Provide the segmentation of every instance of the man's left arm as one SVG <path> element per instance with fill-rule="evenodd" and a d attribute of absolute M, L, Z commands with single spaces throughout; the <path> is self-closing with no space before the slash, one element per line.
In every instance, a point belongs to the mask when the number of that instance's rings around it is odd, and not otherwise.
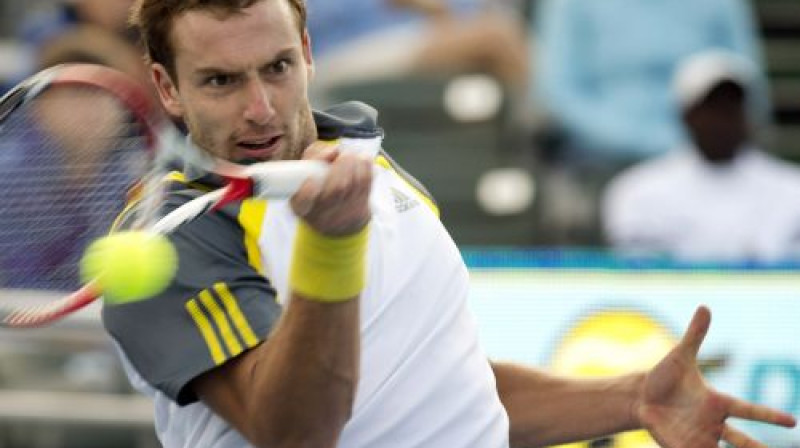
<path fill-rule="evenodd" d="M 492 363 L 500 398 L 509 416 L 511 447 L 533 447 L 555 445 L 572 441 L 590 439 L 639 427 L 633 408 L 644 378 L 644 374 L 635 374 L 608 379 L 572 379 L 554 376 L 540 370 L 509 363 Z"/>

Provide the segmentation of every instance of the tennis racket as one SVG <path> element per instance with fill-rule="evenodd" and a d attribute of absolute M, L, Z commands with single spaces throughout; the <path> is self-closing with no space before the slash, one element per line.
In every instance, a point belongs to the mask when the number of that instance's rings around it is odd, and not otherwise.
<path fill-rule="evenodd" d="M 122 213 L 128 195 L 135 193 L 141 199 L 135 209 L 131 227 L 165 233 L 225 203 L 247 197 L 284 198 L 291 196 L 308 177 L 324 178 L 328 165 L 320 161 L 286 161 L 257 163 L 249 166 L 233 164 L 196 150 L 164 115 L 143 86 L 129 76 L 110 68 L 92 64 L 67 64 L 44 70 L 21 82 L 0 99 L 0 285 L 7 295 L 17 290 L 33 290 L 56 291 L 58 299 L 33 305 L 16 301 L 0 302 L 0 327 L 25 328 L 50 324 L 94 302 L 101 295 L 94 283 L 80 284 L 79 261 L 85 249 L 93 240 L 107 234 L 116 217 Z M 196 198 L 163 217 L 159 216 L 166 173 L 185 164 L 192 164 L 229 180 L 225 187 Z"/>

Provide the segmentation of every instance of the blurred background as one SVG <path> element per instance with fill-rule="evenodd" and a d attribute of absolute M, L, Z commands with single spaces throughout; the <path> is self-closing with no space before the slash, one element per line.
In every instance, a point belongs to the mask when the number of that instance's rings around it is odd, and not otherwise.
<path fill-rule="evenodd" d="M 588 356 L 574 340 L 587 337 L 633 353 L 643 343 L 670 345 L 698 303 L 710 303 L 717 318 L 704 353 L 711 381 L 732 393 L 800 415 L 800 351 L 795 347 L 797 308 L 789 301 L 800 301 L 800 92 L 800 0 L 307 0 L 317 73 L 311 96 L 318 108 L 348 100 L 361 100 L 377 108 L 386 133 L 385 150 L 435 196 L 444 221 L 473 272 L 473 302 L 490 355 L 553 367 L 569 374 L 600 375 L 643 367 L 652 360 L 644 353 L 625 365 L 584 368 L 560 360 Z M 0 332 L 0 447 L 157 447 L 148 400 L 133 394 L 100 327 L 95 308 L 45 331 Z M 109 65 L 148 81 L 137 39 L 124 22 L 131 0 L 0 0 L 0 93 L 36 70 L 61 62 L 94 62 Z M 800 432 L 746 428 L 778 448 L 800 447 Z M 653 441 L 637 435 L 584 443 L 588 447 L 649 447 Z"/>

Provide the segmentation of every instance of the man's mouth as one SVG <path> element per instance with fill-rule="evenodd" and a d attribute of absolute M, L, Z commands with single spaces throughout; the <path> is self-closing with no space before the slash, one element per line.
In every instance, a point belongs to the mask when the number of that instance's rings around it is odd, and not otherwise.
<path fill-rule="evenodd" d="M 274 135 L 276 136 L 262 137 L 239 140 L 237 143 L 237 147 L 241 150 L 241 154 L 245 159 L 268 160 L 274 156 L 282 139 L 282 135 Z"/>

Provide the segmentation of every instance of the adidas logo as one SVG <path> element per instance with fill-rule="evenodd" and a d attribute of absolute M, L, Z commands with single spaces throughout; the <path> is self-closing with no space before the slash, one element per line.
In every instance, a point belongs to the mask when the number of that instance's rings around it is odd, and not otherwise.
<path fill-rule="evenodd" d="M 410 197 L 403 192 L 394 188 L 391 188 L 394 197 L 394 201 L 395 207 L 398 213 L 402 213 L 407 211 L 419 205 L 419 201 L 415 199 Z"/>

